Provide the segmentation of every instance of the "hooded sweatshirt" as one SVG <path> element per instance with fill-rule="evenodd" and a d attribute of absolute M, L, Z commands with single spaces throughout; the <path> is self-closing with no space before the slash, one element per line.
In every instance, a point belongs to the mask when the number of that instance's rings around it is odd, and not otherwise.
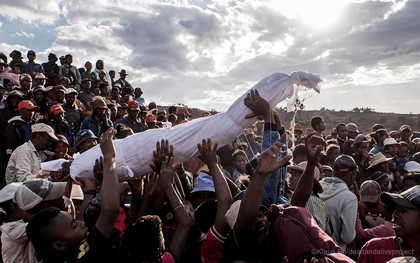
<path fill-rule="evenodd" d="M 22 262 L 35 263 L 39 261 L 37 261 L 34 248 L 32 244 L 28 239 L 26 233 L 26 223 L 21 220 L 16 221 L 3 224 L 0 228 L 2 232 L 1 238 L 2 248 L 2 256 L 4 262 Z"/>
<path fill-rule="evenodd" d="M 353 241 L 356 235 L 355 226 L 356 222 L 358 202 L 357 198 L 349 189 L 346 183 L 341 179 L 337 177 L 327 177 L 319 181 L 324 191 L 318 195 L 324 202 L 329 212 L 330 220 L 332 226 L 333 238 L 336 243 L 344 250 L 345 246 Z"/>

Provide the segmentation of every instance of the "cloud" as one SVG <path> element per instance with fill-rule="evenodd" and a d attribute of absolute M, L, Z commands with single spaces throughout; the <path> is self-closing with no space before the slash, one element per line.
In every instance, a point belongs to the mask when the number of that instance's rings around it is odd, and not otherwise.
<path fill-rule="evenodd" d="M 31 33 L 28 33 L 22 30 L 19 32 L 17 32 L 11 36 L 19 37 L 23 37 L 25 38 L 34 39 L 35 37 L 35 35 Z"/>
<path fill-rule="evenodd" d="M 29 24 L 35 23 L 36 24 L 52 24 L 56 22 L 59 18 L 60 12 L 60 2 L 65 2 L 61 0 L 35 1 L 37 0 L 14 0 L 12 1 L 4 1 L 0 4 L 0 8 L 2 11 L 2 16 L 3 16 L 12 21 L 20 21 Z"/>
<path fill-rule="evenodd" d="M 24 25 L 14 33 L 22 51 L 30 49 L 34 42 L 45 40 L 33 28 L 46 29 L 51 38 L 38 53 L 40 57 L 52 52 L 59 55 L 74 54 L 74 65 L 81 66 L 88 60 L 95 63 L 97 59 L 103 59 L 107 70 L 113 69 L 117 71 L 124 68 L 129 72 L 128 79 L 134 86 L 141 86 L 147 99 L 165 103 L 184 103 L 191 106 L 224 110 L 238 97 L 262 78 L 274 72 L 290 72 L 296 70 L 307 70 L 321 75 L 324 81 L 321 95 L 316 95 L 316 100 L 308 104 L 318 108 L 360 107 L 375 104 L 371 100 L 378 87 L 390 93 L 395 90 L 389 87 L 411 87 L 419 82 L 420 38 L 420 21 L 417 17 L 420 12 L 420 1 L 385 0 L 381 1 L 342 1 L 339 9 L 330 9 L 324 0 L 318 5 L 324 9 L 314 10 L 318 6 L 309 5 L 314 15 L 337 16 L 333 22 L 322 27 L 311 25 L 306 7 L 304 0 L 297 2 L 299 10 L 294 6 L 276 1 L 203 1 L 199 0 L 179 1 L 133 1 L 129 0 L 113 1 L 94 0 L 85 5 L 61 0 L 52 0 L 39 3 L 32 0 L 17 0 L 0 6 L 4 10 L 1 31 L 10 23 L 20 21 Z M 10 51 L 18 48 L 14 42 L 0 43 L 2 50 Z M 358 101 L 349 101 L 346 96 L 357 91 Z"/>

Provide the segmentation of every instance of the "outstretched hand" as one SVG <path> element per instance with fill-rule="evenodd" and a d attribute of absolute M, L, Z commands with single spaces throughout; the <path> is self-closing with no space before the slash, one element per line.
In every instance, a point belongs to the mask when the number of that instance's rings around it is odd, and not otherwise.
<path fill-rule="evenodd" d="M 265 99 L 260 96 L 257 90 L 251 90 L 247 95 L 245 99 L 244 100 L 244 104 L 253 111 L 253 112 L 249 114 L 245 117 L 246 119 L 256 117 L 263 115 L 264 117 L 268 116 L 269 117 L 271 113 L 271 109 L 269 104 Z"/>
<path fill-rule="evenodd" d="M 286 155 L 283 159 L 279 160 L 278 158 L 278 154 L 275 154 L 281 152 L 283 144 L 281 143 L 276 143 L 260 155 L 256 169 L 256 172 L 266 175 L 267 174 L 272 173 L 276 171 L 280 168 L 288 164 L 290 160 L 293 157 L 290 154 Z"/>
<path fill-rule="evenodd" d="M 217 143 L 212 147 L 211 139 L 206 139 L 208 140 L 203 139 L 202 142 L 202 144 L 197 144 L 198 149 L 200 153 L 200 156 L 197 157 L 206 164 L 208 165 L 212 164 L 217 163 L 217 154 L 216 152 L 218 145 Z"/>
<path fill-rule="evenodd" d="M 106 159 L 106 157 L 111 158 L 115 158 L 115 149 L 112 140 L 113 136 L 116 134 L 116 130 L 115 129 L 111 127 L 101 135 L 100 142 L 100 147 L 103 154 Z"/>
<path fill-rule="evenodd" d="M 308 162 L 308 163 L 317 164 L 318 162 L 318 158 L 320 154 L 323 149 L 327 144 L 323 138 L 318 135 L 314 132 L 311 132 L 305 139 L 305 149 Z"/>
<path fill-rule="evenodd" d="M 173 146 L 168 144 L 170 143 L 166 140 L 162 139 L 159 143 L 159 141 L 156 142 L 156 149 L 153 153 L 153 164 L 150 164 L 150 166 L 155 172 L 159 173 L 162 164 L 165 160 L 167 156 L 173 156 Z"/>
<path fill-rule="evenodd" d="M 174 170 L 173 165 L 174 160 L 173 156 L 166 156 L 166 157 L 162 164 L 161 163 L 160 173 L 160 177 L 163 185 L 170 185 L 174 184 L 174 176 L 176 176 L 176 174 Z"/>

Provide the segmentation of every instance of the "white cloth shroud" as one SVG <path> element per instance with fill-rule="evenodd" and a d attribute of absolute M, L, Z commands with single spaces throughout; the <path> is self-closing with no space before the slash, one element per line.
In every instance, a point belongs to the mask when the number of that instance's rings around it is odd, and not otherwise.
<path fill-rule="evenodd" d="M 232 142 L 235 138 L 241 134 L 243 130 L 253 124 L 257 118 L 245 119 L 248 114 L 252 112 L 249 108 L 245 106 L 244 100 L 250 90 L 249 90 L 235 101 L 226 112 L 202 118 L 197 119 L 169 128 L 147 130 L 143 132 L 135 134 L 124 139 L 114 141 L 116 152 L 116 169 L 120 181 L 135 176 L 141 176 L 146 175 L 152 172 L 150 165 L 153 161 L 153 152 L 156 148 L 156 142 L 166 138 L 174 149 L 174 153 L 175 163 L 180 163 L 199 155 L 197 144 L 201 143 L 203 139 L 211 138 L 212 143 L 218 143 L 219 147 Z M 318 76 L 305 72 L 294 72 L 290 75 L 279 73 L 275 73 L 265 78 L 255 85 L 251 90 L 257 90 L 262 98 L 267 100 L 271 107 L 273 107 L 293 94 L 294 90 L 294 85 L 301 85 L 319 92 L 318 83 L 322 81 Z M 93 178 L 93 168 L 96 159 L 102 155 L 99 144 L 77 157 L 70 166 L 70 175 L 74 178 L 78 177 Z"/>

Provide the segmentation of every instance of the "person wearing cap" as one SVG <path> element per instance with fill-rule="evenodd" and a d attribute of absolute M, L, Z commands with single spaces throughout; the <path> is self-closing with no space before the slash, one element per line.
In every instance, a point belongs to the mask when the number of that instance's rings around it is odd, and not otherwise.
<path fill-rule="evenodd" d="M 40 85 L 44 86 L 46 82 L 46 78 L 47 79 L 43 73 L 37 73 L 34 78 L 34 84 L 35 86 Z"/>
<path fill-rule="evenodd" d="M 402 125 L 399 130 L 400 132 L 400 138 L 396 141 L 401 142 L 406 142 L 409 146 L 409 157 L 410 157 L 417 152 L 415 148 L 416 148 L 416 143 L 415 143 L 411 140 L 413 136 L 413 133 L 411 127 L 408 125 Z"/>
<path fill-rule="evenodd" d="M 158 128 L 160 127 L 158 126 L 157 125 L 157 120 L 156 115 L 152 114 L 151 115 L 150 113 L 146 115 L 146 117 L 145 121 L 147 126 L 147 130 Z"/>
<path fill-rule="evenodd" d="M 391 217 L 390 216 L 385 209 L 385 206 L 381 203 L 379 198 L 382 192 L 381 187 L 377 181 L 373 180 L 367 180 L 361 184 L 359 192 L 360 192 L 360 200 L 358 204 L 358 212 L 361 220 L 362 228 L 371 228 L 380 225 L 386 221 L 384 220 L 390 221 Z"/>
<path fill-rule="evenodd" d="M 40 109 L 37 113 L 36 111 L 34 118 L 35 122 L 47 122 L 48 120 L 49 107 L 47 97 L 46 90 L 44 86 L 38 85 L 33 90 L 33 97 L 31 100 L 32 103 L 40 108 Z"/>
<path fill-rule="evenodd" d="M 27 223 L 33 215 L 47 207 L 54 206 L 65 209 L 63 197 L 66 191 L 66 183 L 55 183 L 45 180 L 38 179 L 36 180 L 29 180 L 23 183 L 13 183 L 6 186 L 8 188 L 7 199 L 12 198 L 7 203 L 8 217 L 7 222 L 0 227 L 2 232 L 1 238 L 2 248 L 2 255 L 4 262 L 25 262 L 34 263 L 38 262 L 33 245 L 28 239 L 26 232 Z"/>
<path fill-rule="evenodd" d="M 15 66 L 22 67 L 23 63 L 23 57 L 21 52 L 17 50 L 13 50 L 9 55 L 12 59 L 9 63 L 9 67 L 12 68 Z"/>
<path fill-rule="evenodd" d="M 134 90 L 134 100 L 136 100 L 139 104 L 141 106 L 145 106 L 145 100 L 142 96 L 143 92 L 141 88 L 140 87 L 136 87 Z"/>
<path fill-rule="evenodd" d="M 109 119 L 108 112 L 109 110 L 105 101 L 102 97 L 98 96 L 93 98 L 92 107 L 92 115 L 86 118 L 82 121 L 80 129 L 88 129 L 92 131 L 95 135 L 99 136 L 111 127 L 113 127 L 113 122 Z"/>
<path fill-rule="evenodd" d="M 324 202 L 319 198 L 318 194 L 323 192 L 322 187 L 319 182 L 320 178 L 320 171 L 316 166 L 317 162 L 308 169 L 307 173 L 311 172 L 313 178 L 312 189 L 311 193 L 306 202 L 301 204 L 296 201 L 297 196 L 293 198 L 294 193 L 293 192 L 292 199 L 291 205 L 299 205 L 304 207 L 309 210 L 312 215 L 320 228 L 328 234 L 330 235 L 332 232 L 330 228 L 329 221 L 329 217 L 328 210 Z M 294 192 L 297 188 L 300 179 L 303 175 L 309 162 L 304 161 L 298 164 L 292 164 L 287 168 L 291 176 L 289 180 L 289 189 Z M 298 192 L 296 192 L 297 195 L 302 194 Z M 304 184 L 303 180 L 300 184 Z"/>
<path fill-rule="evenodd" d="M 54 89 L 55 104 L 57 103 L 61 105 L 65 103 L 65 91 L 68 89 L 65 86 L 61 85 L 56 85 Z"/>
<path fill-rule="evenodd" d="M 33 81 L 35 76 L 37 73 L 43 73 L 44 75 L 44 70 L 41 64 L 35 63 L 36 55 L 35 51 L 31 50 L 27 52 L 27 55 L 28 61 L 23 63 L 22 68 L 23 66 L 23 73 L 26 73 L 28 74 L 32 77 Z"/>
<path fill-rule="evenodd" d="M 32 96 L 31 92 L 33 80 L 31 76 L 29 74 L 25 73 L 21 75 L 20 76 L 19 78 L 20 82 L 20 86 L 19 91 L 21 91 L 22 92 L 25 99 L 30 99 Z"/>
<path fill-rule="evenodd" d="M 363 246 L 357 261 L 358 263 L 365 262 L 386 262 L 395 257 L 407 256 L 420 257 L 420 248 L 419 244 L 420 236 L 420 186 L 417 185 L 399 194 L 386 193 L 382 193 L 380 197 L 381 202 L 383 203 L 393 211 L 392 218 L 393 229 L 395 233 L 395 236 L 372 239 Z"/>
<path fill-rule="evenodd" d="M 79 153 L 82 153 L 88 150 L 93 147 L 98 143 L 98 139 L 94 133 L 91 130 L 87 129 L 82 129 L 77 133 L 75 141 L 75 145 L 79 151 Z"/>
<path fill-rule="evenodd" d="M 182 107 L 178 109 L 177 108 L 176 116 L 177 114 L 177 119 L 175 123 L 174 122 L 174 126 L 182 123 L 190 121 L 187 119 L 192 116 L 186 107 Z"/>
<path fill-rule="evenodd" d="M 372 180 L 366 180 L 360 187 L 360 200 L 358 206 L 358 215 L 356 221 L 356 236 L 355 240 L 359 247 L 360 247 L 373 238 L 393 236 L 394 232 L 392 228 L 391 218 L 391 214 L 380 201 L 381 188 L 377 182 Z"/>
<path fill-rule="evenodd" d="M 127 88 L 131 89 L 129 90 L 134 90 L 130 83 L 126 80 L 126 76 L 128 75 L 127 71 L 124 69 L 123 69 L 119 72 L 120 77 L 119 79 L 115 81 L 115 83 L 119 83 L 121 86 L 123 91 L 124 90 Z"/>
<path fill-rule="evenodd" d="M 73 61 L 73 57 L 71 54 L 67 54 L 65 57 L 65 64 L 61 66 L 60 67 L 58 78 L 65 77 L 67 77 L 72 80 L 71 81 L 70 84 L 75 85 L 80 85 L 81 83 L 81 76 L 79 70 L 73 64 L 72 66 Z"/>
<path fill-rule="evenodd" d="M 32 124 L 31 131 L 32 129 L 32 136 L 30 140 L 17 148 L 12 152 L 7 166 L 5 175 L 6 179 L 6 183 L 25 181 L 29 179 L 39 177 L 41 168 L 41 162 L 46 160 L 47 157 L 43 151 L 48 149 L 50 147 L 53 140 L 58 140 L 52 128 L 46 124 L 42 123 Z"/>
<path fill-rule="evenodd" d="M 394 138 L 390 137 L 386 138 L 385 137 L 384 144 L 384 154 L 388 154 L 393 157 L 395 157 L 397 154 L 399 146 L 399 144 Z"/>
<path fill-rule="evenodd" d="M 82 102 L 76 98 L 78 94 L 77 90 L 73 88 L 68 88 L 65 92 L 65 102 L 62 106 L 65 112 L 65 120 L 69 123 L 72 128 L 74 134 L 75 134 L 79 131 L 81 123 L 87 114 L 87 110 Z"/>
<path fill-rule="evenodd" d="M 42 65 L 44 69 L 44 73 L 47 79 L 46 78 L 46 82 L 45 86 L 51 86 L 56 84 L 56 80 L 58 79 L 59 69 L 59 67 L 56 62 L 58 61 L 57 55 L 53 53 L 49 53 L 48 58 L 48 62 L 42 63 Z"/>
<path fill-rule="evenodd" d="M 357 125 L 353 123 L 349 123 L 346 125 L 348 132 L 348 138 L 354 139 L 359 133 L 360 135 L 360 130 L 359 132 Z"/>
<path fill-rule="evenodd" d="M 139 118 L 140 107 L 138 102 L 134 100 L 132 100 L 128 102 L 128 106 L 127 111 L 128 111 L 128 115 L 120 120 L 120 123 L 124 124 L 127 127 L 131 128 L 135 134 L 136 133 L 141 132 L 145 130 L 145 126 L 141 121 Z"/>
<path fill-rule="evenodd" d="M 90 78 L 84 78 L 82 81 L 81 86 L 81 90 L 78 95 L 77 98 L 81 101 L 88 111 L 92 110 L 91 109 L 91 107 L 90 103 L 94 97 L 94 95 L 91 91 L 91 86 L 92 82 L 91 82 Z"/>
<path fill-rule="evenodd" d="M 356 196 L 350 189 L 353 185 L 356 178 L 358 167 L 356 163 L 352 157 L 348 155 L 341 155 L 336 158 L 333 165 L 334 173 L 333 177 L 326 177 L 319 181 L 324 191 L 318 195 L 325 203 L 328 209 L 333 232 L 333 238 L 340 247 L 344 250 L 346 246 L 352 242 L 356 235 L 355 228 L 358 200 Z"/>
<path fill-rule="evenodd" d="M 34 123 L 33 118 L 35 111 L 39 111 L 39 107 L 34 105 L 30 100 L 24 100 L 19 103 L 18 108 L 20 115 L 15 117 L 11 118 L 8 122 L 5 133 L 6 158 L 9 159 L 13 151 L 18 147 L 31 139 L 32 134 L 31 127 Z"/>
<path fill-rule="evenodd" d="M 5 134 L 6 128 L 10 119 L 21 114 L 18 110 L 18 105 L 23 99 L 22 93 L 17 90 L 13 90 L 6 98 L 7 106 L 6 108 L 0 109 L 0 174 L 4 174 L 7 164 L 6 154 L 5 139 Z M 4 183 L 4 177 L 0 176 L 0 188 Z"/>
<path fill-rule="evenodd" d="M 53 208 L 44 209 L 32 217 L 27 226 L 26 231 L 29 241 L 31 241 L 37 253 L 43 262 L 118 262 L 110 238 L 120 211 L 120 200 L 119 183 L 116 173 L 115 154 L 115 150 L 112 139 L 115 132 L 111 127 L 101 138 L 101 150 L 104 157 L 103 166 L 103 177 L 101 191 L 101 195 L 102 201 L 100 214 L 93 228 L 89 230 L 82 221 L 75 220 L 69 213 Z M 91 194 L 97 189 L 88 189 L 84 188 L 84 194 Z"/>
<path fill-rule="evenodd" d="M 384 140 L 389 137 L 388 131 L 385 129 L 377 129 L 373 136 L 373 140 L 374 144 L 369 153 L 370 154 L 376 154 L 380 152 L 383 152 L 384 146 Z"/>
<path fill-rule="evenodd" d="M 75 133 L 73 130 L 72 126 L 66 121 L 65 116 L 65 112 L 63 108 L 60 104 L 56 104 L 50 107 L 50 115 L 51 121 L 47 124 L 52 127 L 56 135 L 60 134 L 66 137 L 67 141 L 68 141 L 68 145 L 73 146 L 74 139 Z M 71 154 L 75 151 L 71 150 Z"/>

